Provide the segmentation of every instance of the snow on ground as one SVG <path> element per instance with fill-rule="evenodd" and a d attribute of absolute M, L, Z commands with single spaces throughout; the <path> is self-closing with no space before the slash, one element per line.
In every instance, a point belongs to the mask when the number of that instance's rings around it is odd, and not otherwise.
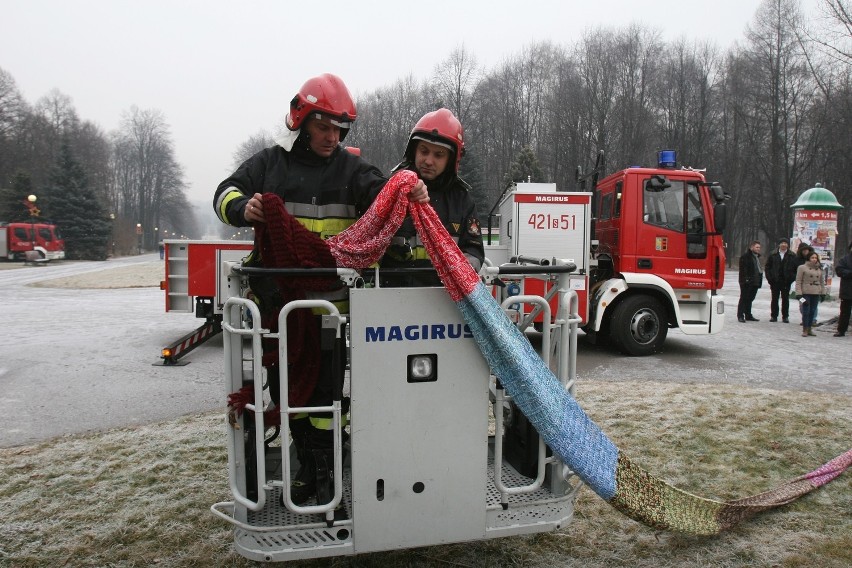
<path fill-rule="evenodd" d="M 0 286 L 7 301 L 3 309 L 4 333 L 0 348 L 0 410 L 6 421 L 0 433 L 0 447 L 27 444 L 59 435 L 153 422 L 191 413 L 224 407 L 225 391 L 222 376 L 222 341 L 219 335 L 183 358 L 191 364 L 177 367 L 156 366 L 161 348 L 189 333 L 204 322 L 190 314 L 166 313 L 159 283 L 164 277 L 163 262 L 154 254 L 95 262 L 53 262 L 39 266 L 0 262 Z M 728 272 L 724 289 L 727 321 L 723 332 L 710 336 L 687 336 L 672 329 L 661 354 L 633 359 L 581 340 L 578 358 L 578 398 L 582 399 L 582 381 L 617 381 L 646 380 L 679 383 L 730 384 L 778 390 L 797 390 L 852 395 L 850 337 L 832 338 L 833 326 L 816 327 L 817 337 L 802 338 L 796 302 L 791 303 L 791 324 L 769 323 L 769 288 L 762 287 L 754 304 L 754 315 L 762 321 L 743 324 L 736 321 L 736 306 L 739 295 L 736 272 Z M 820 321 L 838 316 L 839 301 L 833 300 L 820 305 Z M 843 395 L 837 399 L 846 405 L 850 400 Z"/>
<path fill-rule="evenodd" d="M 181 367 L 156 366 L 163 346 L 189 333 L 204 322 L 189 314 L 165 313 L 164 294 L 158 286 L 163 277 L 163 264 L 155 254 L 100 262 L 52 262 L 45 266 L 24 266 L 0 271 L 0 286 L 7 300 L 3 310 L 4 329 L 0 352 L 0 410 L 7 418 L 0 434 L 0 447 L 25 444 L 62 434 L 152 422 L 224 406 L 224 388 L 221 377 L 221 337 L 217 337 L 187 356 L 193 362 Z M 127 285 L 148 287 L 118 288 Z"/>

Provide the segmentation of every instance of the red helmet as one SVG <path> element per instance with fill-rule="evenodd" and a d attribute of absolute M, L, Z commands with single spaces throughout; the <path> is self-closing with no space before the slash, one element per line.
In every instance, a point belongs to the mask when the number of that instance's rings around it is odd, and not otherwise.
<path fill-rule="evenodd" d="M 457 174 L 460 161 L 464 153 L 464 131 L 460 122 L 451 111 L 444 107 L 435 111 L 428 113 L 421 118 L 412 129 L 406 154 L 411 159 L 415 140 L 421 140 L 449 147 L 455 154 L 455 170 Z"/>
<path fill-rule="evenodd" d="M 310 79 L 303 85 L 290 104 L 290 111 L 286 121 L 289 129 L 294 131 L 300 129 L 305 119 L 313 113 L 319 113 L 331 119 L 334 124 L 342 129 L 340 139 L 344 138 L 351 125 L 356 119 L 356 109 L 350 93 L 348 89 L 340 78 L 330 73 L 326 73 Z"/>

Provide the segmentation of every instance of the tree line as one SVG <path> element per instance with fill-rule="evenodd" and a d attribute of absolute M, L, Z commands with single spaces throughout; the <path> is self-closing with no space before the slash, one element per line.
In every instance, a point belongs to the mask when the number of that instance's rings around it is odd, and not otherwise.
<path fill-rule="evenodd" d="M 840 212 L 838 244 L 849 243 L 852 198 L 852 20 L 848 0 L 822 0 L 819 14 L 805 19 L 798 0 L 763 0 L 741 41 L 723 52 L 711 42 L 683 38 L 665 43 L 659 31 L 636 24 L 621 29 L 599 28 L 588 32 L 570 45 L 536 41 L 491 70 L 484 70 L 464 45 L 455 48 L 427 80 L 419 81 L 410 75 L 358 99 L 358 121 L 346 142 L 360 148 L 364 157 L 386 171 L 400 161 L 412 126 L 423 114 L 443 106 L 453 111 L 465 126 L 466 152 L 460 173 L 473 187 L 483 220 L 509 181 L 555 182 L 560 189 L 574 190 L 577 167 L 589 172 L 602 150 L 608 165 L 607 173 L 632 165 L 654 165 L 659 149 L 677 149 L 679 165 L 706 168 L 708 180 L 719 181 L 731 196 L 726 237 L 731 259 L 755 237 L 770 245 L 792 232 L 792 205 L 801 193 L 819 183 L 831 190 L 845 208 Z"/>
<path fill-rule="evenodd" d="M 740 42 L 722 52 L 713 42 L 683 38 L 665 42 L 660 30 L 638 25 L 590 30 L 572 43 L 535 42 L 488 70 L 461 44 L 423 80 L 410 75 L 358 98 L 358 121 L 345 142 L 360 147 L 365 158 L 387 172 L 400 161 L 412 126 L 424 113 L 446 106 L 460 118 L 466 130 L 466 153 L 460 173 L 472 185 L 483 221 L 509 182 L 526 180 L 556 183 L 560 189 L 574 189 L 577 168 L 589 171 L 602 151 L 610 172 L 631 165 L 652 165 L 659 149 L 677 149 L 680 165 L 706 168 L 708 179 L 722 183 L 731 196 L 726 234 L 731 259 L 755 237 L 771 244 L 792 231 L 791 205 L 803 191 L 819 183 L 831 190 L 845 208 L 839 212 L 839 247 L 852 237 L 852 187 L 852 32 L 852 14 L 848 0 L 820 0 L 820 12 L 806 19 L 799 0 L 763 0 Z M 184 193 L 185 185 L 164 115 L 157 110 L 127 109 L 117 131 L 106 134 L 91 122 L 79 119 L 68 97 L 55 90 L 32 105 L 23 100 L 11 75 L 0 68 L 0 221 L 28 216 L 21 199 L 34 193 L 44 215 L 62 221 L 70 258 L 99 257 L 155 247 L 158 240 L 170 234 L 197 237 L 199 230 Z M 259 148 L 271 144 L 272 136 L 263 131 L 235 147 L 235 166 Z"/>
<path fill-rule="evenodd" d="M 40 218 L 56 222 L 66 242 L 66 256 L 72 259 L 104 259 L 111 255 L 124 255 L 154 249 L 162 238 L 173 235 L 198 236 L 197 223 L 187 202 L 182 170 L 176 159 L 169 129 L 161 111 L 131 107 L 123 114 L 120 126 L 115 132 L 105 133 L 96 125 L 79 117 L 69 97 L 55 89 L 32 105 L 23 98 L 11 74 L 0 67 L 0 221 L 30 221 L 30 214 L 24 202 L 31 195 L 35 196 Z"/>

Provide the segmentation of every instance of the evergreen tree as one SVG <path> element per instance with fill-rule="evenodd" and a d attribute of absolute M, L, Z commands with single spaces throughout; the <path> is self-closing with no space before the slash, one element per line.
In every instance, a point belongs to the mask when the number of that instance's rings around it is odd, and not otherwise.
<path fill-rule="evenodd" d="M 481 171 L 481 163 L 476 154 L 468 150 L 466 150 L 463 158 L 460 163 L 459 170 L 459 176 L 472 187 L 470 194 L 476 205 L 477 215 L 483 225 L 487 222 L 487 214 L 493 204 L 492 199 L 488 190 L 485 185 Z"/>
<path fill-rule="evenodd" d="M 13 177 L 10 188 L 0 188 L 0 221 L 21 221 L 28 217 L 26 205 L 22 202 L 33 192 L 31 179 L 28 173 L 18 171 Z"/>
<path fill-rule="evenodd" d="M 537 157 L 529 146 L 524 146 L 519 153 L 512 164 L 504 179 L 504 187 L 514 182 L 528 182 L 537 183 L 544 182 L 544 176 Z"/>
<path fill-rule="evenodd" d="M 72 153 L 69 141 L 65 138 L 61 145 L 57 162 L 51 171 L 49 185 L 45 189 L 45 196 L 51 219 L 58 225 L 66 243 L 66 259 L 106 260 L 111 228 L 108 216 L 103 206 L 88 183 L 85 172 Z"/>

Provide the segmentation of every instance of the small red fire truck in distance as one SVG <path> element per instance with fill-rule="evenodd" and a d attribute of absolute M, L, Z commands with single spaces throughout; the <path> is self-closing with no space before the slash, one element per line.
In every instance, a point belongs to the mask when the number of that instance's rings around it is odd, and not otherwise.
<path fill-rule="evenodd" d="M 597 181 L 598 173 L 603 169 L 602 156 L 592 174 L 576 176 L 582 190 L 591 179 L 591 192 L 561 192 L 552 184 L 513 184 L 498 202 L 500 245 L 486 247 L 486 257 L 496 266 L 510 261 L 547 264 L 561 258 L 576 263 L 579 274 L 573 275 L 572 288 L 578 292 L 584 332 L 594 340 L 609 340 L 625 354 L 640 356 L 659 352 L 670 328 L 679 328 L 687 335 L 716 334 L 724 327 L 724 297 L 719 294 L 724 282 L 725 253 L 722 233 L 725 223 L 725 194 L 719 184 L 706 182 L 703 172 L 689 168 L 677 169 L 674 151 L 661 151 L 657 168 L 629 167 Z M 515 280 L 501 279 L 507 284 L 498 294 L 501 300 L 514 295 L 547 295 L 552 279 L 530 276 Z M 526 310 L 522 301 L 517 304 L 519 323 L 541 325 L 541 309 Z"/>
<path fill-rule="evenodd" d="M 56 224 L 43 222 L 0 222 L 0 259 L 13 260 L 26 260 L 28 251 L 35 251 L 40 260 L 60 260 L 65 258 L 65 243 Z"/>

